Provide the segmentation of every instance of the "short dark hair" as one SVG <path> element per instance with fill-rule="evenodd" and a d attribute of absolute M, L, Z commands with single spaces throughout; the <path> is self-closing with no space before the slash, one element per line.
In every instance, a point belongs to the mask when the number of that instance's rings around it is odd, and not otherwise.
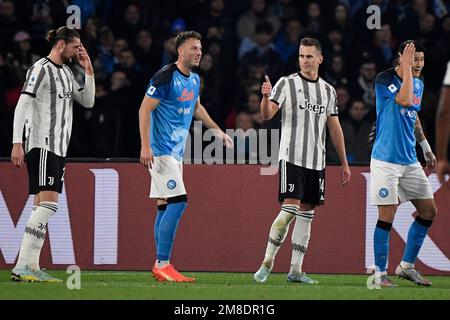
<path fill-rule="evenodd" d="M 421 43 L 414 40 L 407 40 L 400 44 L 400 45 L 398 49 L 398 53 L 403 54 L 403 52 L 405 48 L 408 43 L 413 43 L 415 47 L 415 51 L 418 52 L 424 52 L 425 54 L 425 48 Z"/>
<path fill-rule="evenodd" d="M 272 34 L 273 32 L 273 27 L 271 23 L 268 21 L 264 20 L 262 21 L 257 23 L 255 27 L 255 34 Z"/>
<path fill-rule="evenodd" d="M 320 43 L 317 39 L 313 38 L 306 37 L 306 38 L 301 39 L 300 44 L 300 46 L 312 46 L 316 47 L 316 49 L 320 52 L 322 52 L 322 48 Z"/>
<path fill-rule="evenodd" d="M 175 47 L 178 52 L 178 48 L 186 41 L 191 38 L 196 38 L 194 39 L 202 40 L 202 36 L 198 32 L 194 31 L 185 31 L 178 34 L 175 39 Z"/>
<path fill-rule="evenodd" d="M 61 27 L 56 30 L 50 30 L 47 35 L 47 39 L 50 43 L 52 47 L 59 41 L 57 40 L 64 40 L 66 44 L 73 41 L 75 37 L 76 38 L 80 38 L 79 34 L 75 29 L 71 29 L 66 26 L 62 26 L 64 27 Z"/>

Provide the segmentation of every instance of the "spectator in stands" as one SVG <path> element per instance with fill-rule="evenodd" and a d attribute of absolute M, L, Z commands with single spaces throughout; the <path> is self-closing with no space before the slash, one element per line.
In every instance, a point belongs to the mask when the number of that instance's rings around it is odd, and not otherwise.
<path fill-rule="evenodd" d="M 166 38 L 163 43 L 163 50 L 161 60 L 161 67 L 162 67 L 170 63 L 175 62 L 177 55 L 175 45 L 175 36 L 171 36 L 167 38 Z"/>
<path fill-rule="evenodd" d="M 362 99 L 368 110 L 369 119 L 374 120 L 375 118 L 375 94 L 374 83 L 377 72 L 377 67 L 374 61 L 370 60 L 365 60 L 361 65 L 359 69 L 359 75 L 356 79 L 351 85 L 351 97 L 356 98 Z"/>
<path fill-rule="evenodd" d="M 299 41 L 303 34 L 304 34 L 304 30 L 300 22 L 301 21 L 294 17 L 287 20 L 286 25 L 284 29 L 278 33 L 274 42 L 275 47 L 278 53 L 285 63 L 289 61 L 293 58 L 298 59 L 298 47 Z"/>
<path fill-rule="evenodd" d="M 355 99 L 349 103 L 348 112 L 348 118 L 343 120 L 341 124 L 345 139 L 346 146 L 347 158 L 350 163 L 367 163 L 370 161 L 369 136 L 372 127 L 372 123 L 365 119 L 366 112 L 366 108 L 362 100 Z"/>
<path fill-rule="evenodd" d="M 335 88 L 336 90 L 337 99 L 338 107 L 339 117 L 342 121 L 346 116 L 346 108 L 347 104 L 350 99 L 350 94 L 348 88 L 348 86 L 341 84 Z"/>
<path fill-rule="evenodd" d="M 128 5 L 123 16 L 123 20 L 121 24 L 117 25 L 117 27 L 114 32 L 116 36 L 126 39 L 127 43 L 132 43 L 135 38 L 137 34 L 141 29 L 145 27 L 141 21 L 141 12 L 139 6 L 133 3 Z"/>
<path fill-rule="evenodd" d="M 160 57 L 161 53 L 155 45 L 151 34 L 149 30 L 143 29 L 136 35 L 136 47 L 135 51 L 137 64 L 141 67 L 141 71 L 143 72 L 146 77 L 151 77 L 160 67 L 158 59 L 155 59 L 155 57 Z"/>
<path fill-rule="evenodd" d="M 275 78 L 279 77 L 282 67 L 282 59 L 276 51 L 272 42 L 273 34 L 272 26 L 266 21 L 258 23 L 254 40 L 254 47 L 242 57 L 238 72 L 241 77 L 245 79 L 252 70 L 251 69 L 259 71 L 261 67 L 272 77 Z M 256 80 L 262 80 L 264 75 L 260 75 Z"/>
<path fill-rule="evenodd" d="M 112 71 L 115 62 L 113 53 L 114 39 L 114 35 L 111 29 L 106 26 L 102 26 L 99 31 L 99 53 L 97 59 L 94 64 L 97 69 L 100 68 L 105 74 L 109 75 Z"/>
<path fill-rule="evenodd" d="M 321 35 L 326 31 L 326 25 L 323 17 L 321 13 L 321 9 L 319 3 L 316 1 L 311 1 L 307 7 L 307 15 L 305 21 L 305 27 L 307 31 L 309 36 L 312 36 L 317 38 L 321 38 Z"/>
<path fill-rule="evenodd" d="M 339 55 L 336 55 L 331 58 L 327 70 L 324 75 L 324 79 L 328 82 L 334 87 L 338 86 L 340 84 L 344 85 L 348 85 L 348 80 L 347 75 L 345 69 L 344 61 L 343 57 Z"/>
<path fill-rule="evenodd" d="M 14 36 L 14 44 L 13 51 L 11 57 L 13 59 L 12 64 L 16 72 L 18 78 L 21 82 L 25 80 L 25 76 L 27 71 L 36 61 L 40 59 L 40 56 L 34 53 L 31 48 L 31 38 L 29 34 L 25 31 L 18 31 Z"/>
<path fill-rule="evenodd" d="M 224 79 L 222 74 L 215 64 L 214 58 L 208 53 L 202 55 L 199 68 L 199 74 L 201 78 L 201 90 L 200 95 L 202 104 L 207 109 L 208 113 L 211 117 L 221 128 L 224 123 L 225 115 L 224 97 L 222 89 L 224 84 Z"/>
<path fill-rule="evenodd" d="M 297 8 L 295 5 L 293 0 L 275 0 L 275 3 L 271 4 L 269 7 L 269 12 L 270 12 L 280 18 L 283 24 L 291 19 L 296 19 L 299 15 Z"/>
<path fill-rule="evenodd" d="M 397 57 L 397 43 L 393 38 L 391 29 L 390 25 L 386 24 L 382 24 L 380 29 L 375 30 L 373 43 L 371 51 L 371 54 L 377 66 L 381 70 L 385 70 L 392 66 L 394 61 Z"/>
<path fill-rule="evenodd" d="M 254 36 L 257 23 L 261 21 L 268 21 L 272 25 L 273 31 L 275 34 L 279 31 L 281 27 L 281 23 L 279 18 L 275 15 L 270 13 L 267 7 L 265 0 L 251 0 L 251 8 L 245 13 L 239 17 L 237 24 L 237 34 L 239 39 L 241 40 L 245 38 L 251 38 Z"/>
<path fill-rule="evenodd" d="M 0 51 L 8 51 L 12 49 L 13 45 L 13 38 L 16 33 L 24 29 L 23 23 L 22 23 L 17 19 L 16 12 L 15 3 L 11 0 L 4 0 L 0 2 L 0 40 L 1 38 L 0 47 Z"/>

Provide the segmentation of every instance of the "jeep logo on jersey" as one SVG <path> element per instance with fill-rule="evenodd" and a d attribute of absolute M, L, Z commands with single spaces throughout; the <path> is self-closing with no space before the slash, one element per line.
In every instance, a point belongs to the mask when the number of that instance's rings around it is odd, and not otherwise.
<path fill-rule="evenodd" d="M 177 100 L 183 102 L 189 101 L 194 99 L 194 93 L 192 89 L 189 93 L 188 91 L 185 87 L 182 92 L 182 93 L 181 97 L 178 97 Z"/>
<path fill-rule="evenodd" d="M 325 106 L 317 104 L 312 104 L 308 101 L 310 100 L 305 100 L 306 104 L 306 106 L 300 105 L 300 109 L 305 110 L 311 111 L 320 115 L 324 113 L 325 111 Z"/>
<path fill-rule="evenodd" d="M 61 99 L 71 99 L 71 94 L 73 94 L 69 91 L 63 91 L 63 94 L 58 94 L 58 97 Z"/>

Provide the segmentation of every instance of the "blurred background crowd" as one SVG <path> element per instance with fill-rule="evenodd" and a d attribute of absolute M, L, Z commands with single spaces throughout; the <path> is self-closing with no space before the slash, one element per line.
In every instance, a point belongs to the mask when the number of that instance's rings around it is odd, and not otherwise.
<path fill-rule="evenodd" d="M 259 0 L 185 0 L 120 1 L 116 0 L 20 0 L 0 0 L 0 157 L 10 157 L 13 115 L 27 69 L 41 57 L 47 55 L 50 48 L 45 39 L 48 30 L 65 25 L 68 15 L 65 9 L 71 4 L 81 7 L 81 37 L 94 65 L 96 82 L 96 101 L 93 109 L 74 108 L 73 134 L 67 157 L 139 158 L 140 146 L 138 122 L 138 110 L 150 78 L 163 66 L 177 60 L 173 38 L 183 30 L 196 30 L 202 34 L 203 56 L 197 72 L 201 78 L 201 100 L 211 116 L 223 129 L 275 129 L 280 127 L 280 115 L 268 122 L 263 122 L 259 114 L 260 87 L 267 73 L 274 84 L 279 77 L 299 71 L 298 60 L 298 43 L 303 36 L 317 37 L 323 45 L 324 61 L 320 68 L 320 76 L 336 88 L 339 107 L 339 116 L 345 136 L 347 153 L 350 163 L 368 163 L 374 135 L 375 107 L 374 79 L 377 73 L 395 64 L 398 46 L 403 40 L 412 39 L 422 42 L 427 49 L 424 72 L 425 88 L 420 116 L 429 144 L 434 146 L 434 119 L 446 65 L 450 55 L 450 0 L 334 0 L 329 1 Z M 366 26 L 368 5 L 378 5 L 381 10 L 381 29 L 369 30 Z M 337 161 L 337 156 L 331 145 L 327 142 L 327 161 L 332 163 Z M 84 80 L 80 69 L 75 63 L 72 67 L 80 82 Z M 234 150 L 248 155 L 248 146 L 244 144 L 243 150 Z"/>

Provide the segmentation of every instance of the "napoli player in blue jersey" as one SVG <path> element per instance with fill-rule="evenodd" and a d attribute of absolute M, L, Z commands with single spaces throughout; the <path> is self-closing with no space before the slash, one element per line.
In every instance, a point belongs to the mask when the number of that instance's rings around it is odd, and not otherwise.
<path fill-rule="evenodd" d="M 232 139 L 222 131 L 210 117 L 200 102 L 199 92 L 200 86 L 200 79 L 198 75 L 190 70 L 199 65 L 202 54 L 201 35 L 193 30 L 179 33 L 175 40 L 175 44 L 178 54 L 177 62 L 165 66 L 153 76 L 148 87 L 139 111 L 139 118 L 141 145 L 140 162 L 150 169 L 151 181 L 150 198 L 156 198 L 158 208 L 154 226 L 154 235 L 156 246 L 157 258 L 152 270 L 154 277 L 159 281 L 191 282 L 196 279 L 187 277 L 176 271 L 170 261 L 174 239 L 179 222 L 187 205 L 187 195 L 182 176 L 182 162 L 185 144 L 193 116 L 197 119 L 202 121 L 205 127 L 213 129 L 217 138 L 222 140 L 227 147 L 231 148 L 233 144 Z"/>
<path fill-rule="evenodd" d="M 402 260 L 395 270 L 395 274 L 401 278 L 409 280 L 419 285 L 430 286 L 431 282 L 425 279 L 416 269 L 414 265 L 427 233 L 437 214 L 432 188 L 417 158 L 415 147 L 418 141 L 421 147 L 429 169 L 435 167 L 436 159 L 425 137 L 419 120 L 418 113 L 421 109 L 421 103 L 424 87 L 421 71 L 424 66 L 424 47 L 410 39 L 399 46 L 399 66 L 377 74 L 375 83 L 377 122 L 376 127 L 376 138 L 372 152 L 371 161 L 371 183 L 370 190 L 372 204 L 378 206 L 379 216 L 374 234 L 374 250 L 376 270 L 374 280 L 382 286 L 389 287 L 397 286 L 388 277 L 386 271 L 387 260 L 389 253 L 389 237 L 395 214 L 399 204 L 410 200 L 419 213 L 410 227 Z"/>

